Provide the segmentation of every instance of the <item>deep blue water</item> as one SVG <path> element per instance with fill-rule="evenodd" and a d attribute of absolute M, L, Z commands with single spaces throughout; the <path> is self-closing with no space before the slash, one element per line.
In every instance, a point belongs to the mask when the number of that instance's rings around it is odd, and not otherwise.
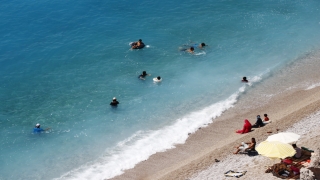
<path fill-rule="evenodd" d="M 0 179 L 99 179 L 108 178 L 120 173 L 122 169 L 130 168 L 153 153 L 169 148 L 175 143 L 183 143 L 187 133 L 195 130 L 233 105 L 237 101 L 237 97 L 248 87 L 240 82 L 241 77 L 246 75 L 252 84 L 266 78 L 268 74 L 279 69 L 311 50 L 319 49 L 320 41 L 320 2 L 316 0 L 302 1 L 277 0 L 267 1 L 238 1 L 234 0 L 141 2 L 129 1 L 24 1 L 1 1 L 0 12 L 0 134 Z M 196 48 L 194 55 L 179 51 L 181 45 L 205 42 L 209 46 L 203 49 Z M 130 50 L 129 43 L 141 39 L 149 46 L 140 50 Z M 52 128 L 47 133 L 33 134 L 32 129 L 37 122 L 44 128 Z M 118 108 L 112 108 L 108 105 L 114 96 L 121 102 Z M 144 70 L 152 75 L 144 81 L 136 78 Z M 153 83 L 152 78 L 160 75 L 164 81 L 158 84 Z"/>

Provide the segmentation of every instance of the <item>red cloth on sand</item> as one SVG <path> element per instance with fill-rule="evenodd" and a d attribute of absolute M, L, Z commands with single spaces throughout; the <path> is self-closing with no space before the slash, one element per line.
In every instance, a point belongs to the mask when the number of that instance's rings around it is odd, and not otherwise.
<path fill-rule="evenodd" d="M 235 132 L 243 134 L 246 133 L 250 132 L 252 127 L 251 123 L 246 119 L 243 121 L 245 122 L 242 130 L 238 130 Z"/>

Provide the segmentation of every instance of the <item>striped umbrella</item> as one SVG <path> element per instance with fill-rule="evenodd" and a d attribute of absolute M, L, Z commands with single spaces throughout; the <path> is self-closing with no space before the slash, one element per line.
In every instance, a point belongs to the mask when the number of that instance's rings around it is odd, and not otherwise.
<path fill-rule="evenodd" d="M 258 145 L 256 149 L 258 153 L 264 156 L 271 158 L 284 158 L 292 156 L 296 153 L 295 149 L 290 145 L 277 141 L 263 141 Z"/>

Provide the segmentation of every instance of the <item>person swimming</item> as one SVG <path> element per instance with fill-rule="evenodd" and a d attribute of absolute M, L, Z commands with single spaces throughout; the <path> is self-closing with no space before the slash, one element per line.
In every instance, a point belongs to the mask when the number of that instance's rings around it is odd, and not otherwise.
<path fill-rule="evenodd" d="M 134 49 L 141 49 L 145 47 L 145 45 L 142 41 L 142 39 L 140 39 L 136 42 L 134 42 L 131 44 L 131 48 Z"/>
<path fill-rule="evenodd" d="M 120 104 L 117 100 L 115 96 L 110 104 L 112 106 L 118 106 L 116 105 Z"/>
<path fill-rule="evenodd" d="M 242 77 L 244 78 L 240 81 L 247 83 L 249 82 L 246 77 Z"/>
<path fill-rule="evenodd" d="M 202 48 L 206 46 L 206 44 L 205 43 L 201 43 L 199 46 L 199 48 Z"/>
<path fill-rule="evenodd" d="M 194 52 L 194 47 L 190 47 L 189 49 L 185 50 L 185 51 L 193 54 Z"/>
<path fill-rule="evenodd" d="M 150 76 L 152 74 L 147 74 L 146 71 L 143 71 L 141 75 L 140 74 L 138 78 L 144 80 L 145 80 L 145 76 Z"/>
<path fill-rule="evenodd" d="M 162 80 L 163 79 L 159 76 L 155 78 L 153 78 L 154 83 L 155 82 L 161 82 Z"/>
<path fill-rule="evenodd" d="M 38 122 L 35 126 L 34 130 L 33 128 L 33 133 L 41 133 L 41 132 L 49 130 L 51 128 L 44 129 L 40 128 L 40 124 Z"/>

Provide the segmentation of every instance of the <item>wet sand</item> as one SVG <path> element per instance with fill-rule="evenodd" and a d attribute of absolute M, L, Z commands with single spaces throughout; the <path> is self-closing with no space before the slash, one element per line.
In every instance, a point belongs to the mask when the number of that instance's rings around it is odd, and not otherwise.
<path fill-rule="evenodd" d="M 127 170 L 123 174 L 112 179 L 121 180 L 144 179 L 149 180 L 162 179 L 183 180 L 191 178 L 215 164 L 215 159 L 223 160 L 231 155 L 235 151 L 234 147 L 243 141 L 247 142 L 254 136 L 258 143 L 265 140 L 269 134 L 268 131 L 277 132 L 276 128 L 283 131 L 312 114 L 320 111 L 320 87 L 316 85 L 320 84 L 320 54 L 318 53 L 310 53 L 304 57 L 300 57 L 296 62 L 290 64 L 274 73 L 270 73 L 268 78 L 249 87 L 247 91 L 240 96 L 235 106 L 225 112 L 206 127 L 200 129 L 195 133 L 190 135 L 185 144 L 177 144 L 175 149 L 170 149 L 164 152 L 159 152 L 153 155 L 146 160 L 138 164 L 132 169 Z M 248 119 L 253 124 L 256 120 L 256 115 L 262 115 L 267 112 L 272 123 L 246 134 L 238 134 L 234 131 L 242 128 L 244 119 Z M 315 84 L 314 88 L 307 88 Z"/>

